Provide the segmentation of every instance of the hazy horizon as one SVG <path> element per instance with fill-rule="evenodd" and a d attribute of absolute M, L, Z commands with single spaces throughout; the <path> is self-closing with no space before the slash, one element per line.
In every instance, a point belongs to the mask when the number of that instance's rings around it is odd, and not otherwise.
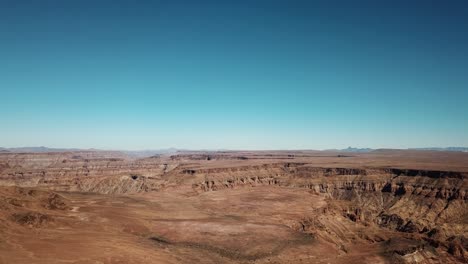
<path fill-rule="evenodd" d="M 429 150 L 452 151 L 459 151 L 466 152 L 468 151 L 468 147 L 460 146 L 436 147 L 427 147 L 405 148 L 379 148 L 357 147 L 349 146 L 345 148 L 336 148 L 314 149 L 244 149 L 209 148 L 194 149 L 186 148 L 169 147 L 167 148 L 141 149 L 110 149 L 88 148 L 62 147 L 33 146 L 11 147 L 6 147 L 0 146 L 0 150 L 6 149 L 4 150 L 41 149 L 45 149 L 45 152 L 54 151 L 107 151 L 140 152 L 152 152 L 179 151 L 188 151 L 186 152 L 195 151 L 211 151 L 215 152 L 220 151 L 346 151 L 357 152 L 379 150 Z"/>
<path fill-rule="evenodd" d="M 6 1 L 0 2 L 0 99 L 0 147 L 43 146 L 54 148 L 89 148 L 119 150 L 145 150 L 170 148 L 193 149 L 269 150 L 286 149 L 342 149 L 351 146 L 366 148 L 406 148 L 468 146 L 468 3 L 461 1 L 426 1 L 422 3 L 399 1 L 380 3 L 372 1 L 218 1 L 110 1 Z"/>

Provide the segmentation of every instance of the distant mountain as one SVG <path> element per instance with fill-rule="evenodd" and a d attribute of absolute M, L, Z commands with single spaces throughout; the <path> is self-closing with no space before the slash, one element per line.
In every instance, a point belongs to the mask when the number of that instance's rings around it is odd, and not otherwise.
<path fill-rule="evenodd" d="M 468 147 L 428 147 L 424 148 L 409 148 L 406 150 L 414 150 L 433 151 L 441 151 L 468 152 Z M 333 151 L 348 152 L 363 153 L 375 151 L 377 151 L 396 150 L 394 149 L 381 149 L 363 148 L 359 148 L 349 147 L 345 149 L 335 149 L 330 151 Z"/>
<path fill-rule="evenodd" d="M 57 152 L 75 151 L 79 151 L 81 149 L 70 148 L 72 149 L 60 148 L 50 148 L 42 146 L 40 147 L 28 147 L 8 148 L 0 148 L 0 151 L 4 152 L 23 153 L 38 153 Z"/>
<path fill-rule="evenodd" d="M 90 149 L 66 148 L 50 148 L 42 146 L 38 147 L 28 147 L 6 148 L 0 148 L 0 152 L 5 153 L 41 153 L 60 152 L 83 151 L 107 152 L 109 152 L 108 150 Z M 164 154 L 170 154 L 175 153 L 182 150 L 177 149 L 173 148 L 166 149 L 153 150 L 133 151 L 128 151 L 124 150 L 120 151 L 119 150 L 115 151 L 110 151 L 113 152 L 118 152 L 123 153 L 128 156 L 138 158 Z"/>
<path fill-rule="evenodd" d="M 148 157 L 157 155 L 172 154 L 176 153 L 183 150 L 181 150 L 174 148 L 169 148 L 165 149 L 153 150 L 133 151 L 120 151 L 122 152 L 129 156 L 136 158 Z"/>
<path fill-rule="evenodd" d="M 427 148 L 408 148 L 411 150 L 422 150 L 439 151 L 453 151 L 464 152 L 468 152 L 468 147 L 429 147 Z"/>
<path fill-rule="evenodd" d="M 367 148 L 360 148 L 348 147 L 348 148 L 340 150 L 340 151 L 345 152 L 370 152 L 374 150 L 375 149 Z"/>
<path fill-rule="evenodd" d="M 370 152 L 375 150 L 376 149 L 368 148 L 361 148 L 347 147 L 349 148 L 341 149 L 327 149 L 323 151 L 343 152 L 347 152 L 362 153 Z"/>
<path fill-rule="evenodd" d="M 110 152 L 106 150 L 92 149 L 66 148 L 50 148 L 42 146 L 38 147 L 26 147 L 8 148 L 4 148 L 0 147 L 0 153 L 37 153 L 60 152 L 83 151 Z M 229 151 L 220 149 L 214 150 L 191 150 L 172 148 L 168 148 L 166 149 L 145 150 L 137 151 L 120 150 L 110 151 L 111 152 L 119 152 L 124 154 L 130 157 L 136 158 L 140 158 L 153 156 L 158 155 L 174 154 L 179 152 L 214 151 Z M 438 151 L 445 151 L 464 152 L 468 152 L 468 147 L 428 147 L 424 148 L 409 148 L 406 150 Z M 382 151 L 386 149 L 382 149 L 361 148 L 350 147 L 343 149 L 328 149 L 324 151 L 344 152 L 357 153 L 365 153 L 375 151 Z M 387 149 L 388 150 L 395 150 L 393 149 Z"/>

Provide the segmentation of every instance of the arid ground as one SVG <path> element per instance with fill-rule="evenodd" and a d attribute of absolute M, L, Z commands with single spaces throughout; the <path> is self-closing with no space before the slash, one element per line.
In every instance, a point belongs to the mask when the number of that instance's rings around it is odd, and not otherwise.
<path fill-rule="evenodd" d="M 459 152 L 379 150 L 367 153 L 303 151 L 183 152 L 136 159 L 119 152 L 85 151 L 50 153 L 0 153 L 0 263 L 271 263 L 466 263 L 468 259 L 468 153 Z"/>

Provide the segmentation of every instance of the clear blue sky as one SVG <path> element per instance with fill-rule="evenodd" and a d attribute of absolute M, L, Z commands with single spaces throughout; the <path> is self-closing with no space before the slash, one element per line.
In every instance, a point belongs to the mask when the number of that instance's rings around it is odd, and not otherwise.
<path fill-rule="evenodd" d="M 0 147 L 35 146 L 119 149 L 153 149 L 171 147 L 198 149 L 318 149 L 354 147 L 385 147 L 468 146 L 468 2 L 464 1 L 234 1 L 99 1 L 40 1 L 0 0 Z"/>

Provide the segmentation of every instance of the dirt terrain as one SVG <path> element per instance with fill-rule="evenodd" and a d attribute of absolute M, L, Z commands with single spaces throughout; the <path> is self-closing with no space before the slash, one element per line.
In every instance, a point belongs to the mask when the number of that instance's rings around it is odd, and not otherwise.
<path fill-rule="evenodd" d="M 275 263 L 466 263 L 468 259 L 468 153 L 458 152 L 380 150 L 367 153 L 320 151 L 287 151 L 183 152 L 143 158 L 134 158 L 119 152 L 80 151 L 45 153 L 0 153 L 0 263 Z"/>

